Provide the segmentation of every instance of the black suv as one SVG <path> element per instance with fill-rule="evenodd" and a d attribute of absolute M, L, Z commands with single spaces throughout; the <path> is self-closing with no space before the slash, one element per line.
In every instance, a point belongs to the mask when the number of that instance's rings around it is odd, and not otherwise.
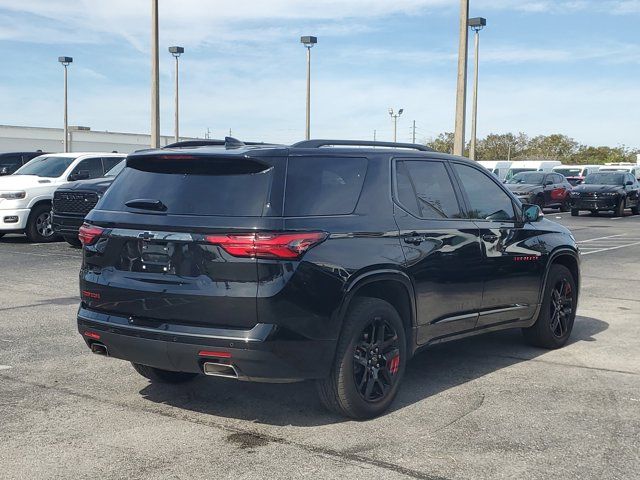
<path fill-rule="evenodd" d="M 522 172 L 515 175 L 505 182 L 508 189 L 515 194 L 518 199 L 527 204 L 535 204 L 542 208 L 558 208 L 563 212 L 569 211 L 569 196 L 572 186 L 569 182 L 563 175 L 556 173 L 532 172 Z"/>
<path fill-rule="evenodd" d="M 95 206 L 100 198 L 112 184 L 115 178 L 125 167 L 124 159 L 117 157 L 110 158 L 104 157 L 105 167 L 111 167 L 103 177 L 87 180 L 81 180 L 59 187 L 54 193 L 52 205 L 52 228 L 55 234 L 62 236 L 66 242 L 74 246 L 80 246 L 81 244 L 78 238 L 79 229 L 82 225 L 85 217 Z"/>
<path fill-rule="evenodd" d="M 9 175 L 15 172 L 19 168 L 35 157 L 45 154 L 46 153 L 40 150 L 33 152 L 16 152 L 0 153 L 0 176 Z"/>
<path fill-rule="evenodd" d="M 396 395 L 408 359 L 422 347 L 475 334 L 515 327 L 523 328 L 525 340 L 543 348 L 559 348 L 567 342 L 575 319 L 580 279 L 578 248 L 568 229 L 543 218 L 538 205 L 521 205 L 494 176 L 473 162 L 410 144 L 311 140 L 289 146 L 244 144 L 228 138 L 226 145 L 151 150 L 128 155 L 126 167 L 88 216 L 80 232 L 84 252 L 80 278 L 81 303 L 77 318 L 79 332 L 93 352 L 131 361 L 137 371 L 152 381 L 179 383 L 203 374 L 243 380 L 277 382 L 316 379 L 321 400 L 329 409 L 354 418 L 367 418 L 383 413 Z"/>
<path fill-rule="evenodd" d="M 622 171 L 605 171 L 589 174 L 581 185 L 574 188 L 570 196 L 571 216 L 578 216 L 581 210 L 587 210 L 594 214 L 608 210 L 613 211 L 615 216 L 622 217 L 626 208 L 630 208 L 633 215 L 640 215 L 640 184 L 632 174 Z"/>

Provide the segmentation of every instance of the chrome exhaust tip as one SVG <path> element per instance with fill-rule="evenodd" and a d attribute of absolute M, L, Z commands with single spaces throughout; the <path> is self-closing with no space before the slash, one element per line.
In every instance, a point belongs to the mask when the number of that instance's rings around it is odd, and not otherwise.
<path fill-rule="evenodd" d="M 93 342 L 90 347 L 92 352 L 95 354 L 105 356 L 109 356 L 108 350 L 106 346 L 104 344 L 97 342 Z"/>
<path fill-rule="evenodd" d="M 238 373 L 233 365 L 225 364 L 214 362 L 206 362 L 203 364 L 203 368 L 205 375 L 221 377 L 228 378 L 238 379 Z"/>

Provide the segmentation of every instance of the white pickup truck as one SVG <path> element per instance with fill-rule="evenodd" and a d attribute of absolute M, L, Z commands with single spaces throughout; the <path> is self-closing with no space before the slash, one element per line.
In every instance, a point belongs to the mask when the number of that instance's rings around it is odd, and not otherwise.
<path fill-rule="evenodd" d="M 51 209 L 54 192 L 59 186 L 75 181 L 102 177 L 109 170 L 124 158 L 126 154 L 86 152 L 74 153 L 45 154 L 31 160 L 11 175 L 0 177 L 0 238 L 8 233 L 24 233 L 31 242 L 48 242 L 57 239 L 51 226 Z"/>

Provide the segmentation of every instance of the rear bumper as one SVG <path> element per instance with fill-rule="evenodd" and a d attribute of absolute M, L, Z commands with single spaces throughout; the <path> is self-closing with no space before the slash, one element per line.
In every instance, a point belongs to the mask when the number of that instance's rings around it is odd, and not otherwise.
<path fill-rule="evenodd" d="M 20 231 L 25 229 L 28 219 L 30 213 L 30 209 L 0 209 L 0 231 L 6 232 L 7 231 Z"/>
<path fill-rule="evenodd" d="M 53 229 L 57 234 L 66 235 L 70 235 L 77 236 L 79 229 L 82 225 L 84 221 L 84 216 L 70 215 L 58 214 L 54 212 L 52 218 L 52 225 Z"/>
<path fill-rule="evenodd" d="M 274 324 L 258 324 L 249 330 L 197 327 L 169 324 L 151 326 L 127 318 L 94 311 L 81 306 L 77 315 L 78 329 L 88 346 L 97 341 L 107 347 L 109 356 L 166 370 L 197 373 L 203 373 L 203 363 L 212 359 L 201 356 L 199 352 L 213 350 L 230 354 L 230 358 L 221 358 L 219 362 L 233 365 L 238 373 L 238 380 L 272 382 L 287 382 L 326 377 L 329 373 L 335 348 L 335 341 L 302 339 L 298 337 L 293 339 Z M 87 337 L 85 332 L 91 332 L 100 336 L 99 340 Z"/>

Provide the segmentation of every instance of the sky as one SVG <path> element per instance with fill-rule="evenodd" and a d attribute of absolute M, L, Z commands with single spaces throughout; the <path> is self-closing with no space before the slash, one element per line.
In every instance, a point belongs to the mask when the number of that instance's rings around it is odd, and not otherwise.
<path fill-rule="evenodd" d="M 419 141 L 453 129 L 454 122 L 460 1 L 450 0 L 159 0 L 161 134 L 173 134 L 173 59 L 166 48 L 178 44 L 186 49 L 180 60 L 181 135 L 220 138 L 229 134 L 244 140 L 292 143 L 304 137 L 306 58 L 300 35 L 317 35 L 318 43 L 312 50 L 312 138 L 371 139 L 392 140 L 392 126 L 388 108 L 405 109 L 398 121 L 398 141 L 410 141 L 413 120 Z M 486 17 L 488 25 L 480 34 L 480 87 L 478 113 L 478 135 L 521 131 L 531 135 L 565 133 L 583 144 L 640 147 L 640 0 L 470 0 L 470 15 Z M 3 67 L 0 71 L 0 124 L 51 127 L 62 127 L 63 71 L 56 58 L 63 55 L 75 58 L 69 69 L 69 123 L 99 130 L 148 134 L 150 127 L 150 0 L 0 0 L 0 41 Z M 473 70 L 472 39 L 470 35 L 469 95 Z"/>

